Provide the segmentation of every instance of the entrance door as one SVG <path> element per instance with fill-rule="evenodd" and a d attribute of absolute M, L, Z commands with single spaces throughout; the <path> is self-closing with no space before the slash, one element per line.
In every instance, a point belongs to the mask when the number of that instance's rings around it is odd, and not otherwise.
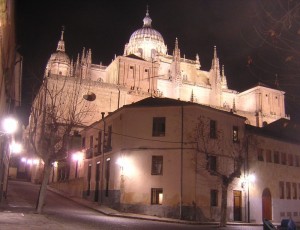
<path fill-rule="evenodd" d="M 87 181 L 88 181 L 87 196 L 91 195 L 90 194 L 91 186 L 91 172 L 92 164 L 88 164 L 88 176 Z"/>
<path fill-rule="evenodd" d="M 99 198 L 99 189 L 100 173 L 100 162 L 101 161 L 97 162 L 96 167 L 96 176 L 95 180 L 96 178 L 95 183 L 95 194 L 94 201 L 97 202 Z"/>
<path fill-rule="evenodd" d="M 242 206 L 242 202 L 241 191 L 237 190 L 234 190 L 233 193 L 234 211 L 234 221 L 241 221 L 242 219 L 241 212 Z"/>
<path fill-rule="evenodd" d="M 269 189 L 267 188 L 266 187 L 263 191 L 262 196 L 262 218 L 265 219 L 272 220 L 272 202 L 271 193 Z"/>

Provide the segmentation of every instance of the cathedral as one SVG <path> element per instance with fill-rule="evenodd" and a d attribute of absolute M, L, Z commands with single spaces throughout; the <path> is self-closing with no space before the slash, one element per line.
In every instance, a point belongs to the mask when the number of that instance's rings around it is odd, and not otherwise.
<path fill-rule="evenodd" d="M 101 118 L 101 112 L 109 113 L 118 109 L 124 105 L 133 103 L 148 97 L 161 97 L 172 98 L 177 100 L 194 102 L 237 114 L 246 118 L 246 123 L 251 125 L 260 127 L 282 118 L 287 118 L 285 111 L 284 92 L 260 84 L 243 92 L 239 92 L 228 88 L 224 67 L 220 65 L 216 47 L 212 47 L 213 57 L 210 70 L 202 70 L 199 55 L 195 53 L 195 59 L 187 59 L 180 54 L 180 45 L 178 39 L 174 37 L 175 47 L 171 55 L 167 53 L 167 46 L 161 33 L 152 27 L 152 20 L 147 9 L 142 27 L 133 32 L 124 48 L 123 55 L 118 56 L 107 66 L 92 63 L 92 51 L 83 49 L 82 55 L 78 55 L 77 60 L 70 60 L 65 48 L 64 31 L 62 31 L 56 52 L 51 55 L 45 70 L 45 78 L 51 79 L 63 78 L 67 81 L 75 79 L 82 79 L 82 85 L 80 95 L 96 107 L 95 115 L 85 120 L 86 126 Z"/>

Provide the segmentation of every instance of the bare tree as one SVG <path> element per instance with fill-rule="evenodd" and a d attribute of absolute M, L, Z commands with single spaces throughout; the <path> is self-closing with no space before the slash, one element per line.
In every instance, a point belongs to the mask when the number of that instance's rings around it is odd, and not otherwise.
<path fill-rule="evenodd" d="M 195 128 L 195 140 L 197 144 L 197 152 L 199 153 L 202 160 L 197 163 L 197 173 L 204 169 L 211 175 L 216 177 L 220 183 L 221 187 L 221 208 L 220 225 L 221 227 L 226 226 L 227 222 L 227 200 L 228 188 L 230 184 L 234 181 L 234 179 L 240 176 L 242 168 L 244 161 L 245 146 L 242 141 L 238 139 L 237 135 L 235 141 L 234 137 L 226 137 L 224 134 L 224 130 L 219 130 L 214 133 L 210 129 L 210 119 L 206 117 L 200 116 Z"/>
<path fill-rule="evenodd" d="M 39 157 L 43 160 L 44 168 L 43 177 L 37 204 L 37 212 L 41 214 L 46 195 L 46 190 L 53 162 L 67 157 L 67 147 L 68 137 L 74 129 L 79 129 L 83 127 L 84 123 L 94 112 L 93 110 L 94 106 L 92 102 L 85 100 L 82 96 L 82 89 L 84 88 L 82 84 L 82 79 L 58 76 L 52 76 L 44 79 L 44 81 L 34 102 L 31 111 L 30 119 L 27 131 L 31 150 Z"/>
<path fill-rule="evenodd" d="M 299 1 L 291 0 L 263 0 L 261 1 L 256 1 L 254 5 L 250 26 L 248 28 L 244 28 L 242 33 L 246 42 L 252 49 L 252 53 L 250 53 L 247 62 L 248 69 L 253 77 L 258 81 L 278 89 L 286 92 L 288 112 L 295 111 L 299 111 L 299 98 L 300 100 L 299 88 L 300 76 L 299 78 L 300 46 L 299 38 L 300 36 L 300 5 Z"/>

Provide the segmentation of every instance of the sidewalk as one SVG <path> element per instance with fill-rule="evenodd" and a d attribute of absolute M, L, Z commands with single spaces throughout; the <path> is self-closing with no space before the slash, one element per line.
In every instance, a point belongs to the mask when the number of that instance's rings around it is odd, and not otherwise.
<path fill-rule="evenodd" d="M 76 197 L 72 197 L 56 189 L 49 186 L 48 185 L 48 190 L 58 194 L 68 199 L 70 199 L 77 203 L 106 215 L 111 216 L 121 217 L 146 220 L 157 221 L 172 223 L 192 224 L 195 225 L 213 225 L 217 226 L 219 222 L 204 222 L 206 223 L 195 221 L 191 221 L 176 219 L 151 216 L 139 214 L 129 213 L 120 212 L 116 210 L 112 209 L 108 207 L 95 202 L 89 201 L 85 199 Z M 262 224 L 253 223 L 233 222 L 228 222 L 227 225 L 236 226 L 262 226 Z M 279 223 L 275 223 L 274 225 L 280 225 Z"/>

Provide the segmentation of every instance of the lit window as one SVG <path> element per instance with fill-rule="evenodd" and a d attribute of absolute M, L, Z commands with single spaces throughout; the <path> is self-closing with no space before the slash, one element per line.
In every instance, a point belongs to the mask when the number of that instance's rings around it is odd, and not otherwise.
<path fill-rule="evenodd" d="M 154 175 L 162 175 L 163 173 L 163 156 L 152 156 L 152 165 L 151 174 Z"/>
<path fill-rule="evenodd" d="M 216 131 L 216 121 L 214 120 L 210 120 L 210 138 L 217 138 Z"/>
<path fill-rule="evenodd" d="M 210 193 L 210 204 L 212 207 L 217 206 L 218 206 L 218 190 L 211 190 Z"/>
<path fill-rule="evenodd" d="M 163 189 L 161 188 L 151 188 L 151 204 L 157 204 L 161 205 L 163 200 Z"/>
<path fill-rule="evenodd" d="M 153 125 L 152 136 L 165 136 L 165 132 L 166 118 L 164 117 L 154 117 L 153 120 Z"/>
<path fill-rule="evenodd" d="M 233 130 L 232 134 L 233 142 L 239 142 L 238 133 L 238 127 L 237 126 L 233 126 Z"/>

